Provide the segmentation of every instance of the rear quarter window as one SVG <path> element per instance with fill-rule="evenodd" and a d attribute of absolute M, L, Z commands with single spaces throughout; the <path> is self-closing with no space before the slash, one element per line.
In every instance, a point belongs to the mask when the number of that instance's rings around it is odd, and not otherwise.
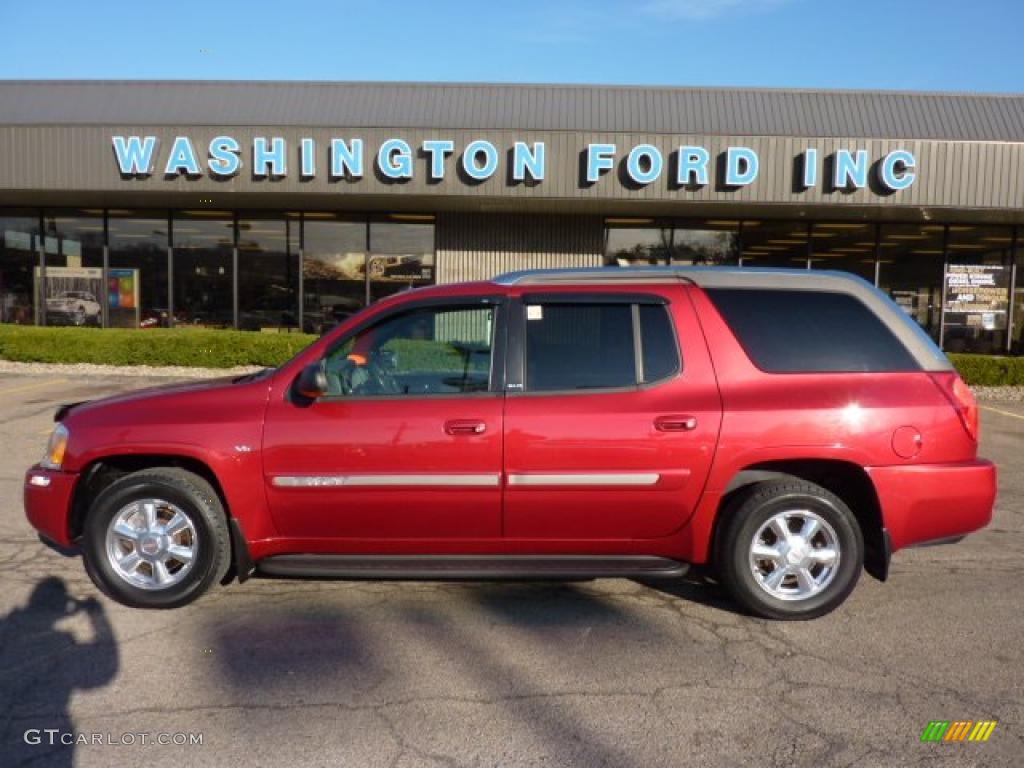
<path fill-rule="evenodd" d="M 707 289 L 707 293 L 734 333 L 753 363 L 761 370 L 773 373 L 822 372 L 891 372 L 920 370 L 918 363 L 882 320 L 858 299 L 846 293 L 756 289 Z"/>

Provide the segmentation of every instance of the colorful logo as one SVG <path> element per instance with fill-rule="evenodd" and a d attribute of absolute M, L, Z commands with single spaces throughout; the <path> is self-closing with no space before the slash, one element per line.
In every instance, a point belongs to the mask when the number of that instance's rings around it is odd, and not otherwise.
<path fill-rule="evenodd" d="M 930 721 L 921 736 L 921 742 L 937 742 L 941 741 L 952 742 L 974 741 L 981 742 L 987 741 L 991 735 L 996 725 L 996 721 Z"/>

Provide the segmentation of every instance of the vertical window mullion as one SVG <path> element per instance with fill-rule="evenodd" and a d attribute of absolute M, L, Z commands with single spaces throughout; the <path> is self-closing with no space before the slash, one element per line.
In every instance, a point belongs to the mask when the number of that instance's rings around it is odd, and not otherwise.
<path fill-rule="evenodd" d="M 305 328 L 304 321 L 304 213 L 300 211 L 298 219 L 299 230 L 298 235 L 298 310 L 297 314 L 298 326 L 298 332 L 303 333 Z"/>
<path fill-rule="evenodd" d="M 236 331 L 239 327 L 239 252 L 238 248 L 239 236 L 239 219 L 238 212 L 234 211 L 232 215 L 233 237 L 232 262 L 232 311 L 233 317 L 232 326 Z"/>
<path fill-rule="evenodd" d="M 47 285 L 45 243 L 45 220 L 44 211 L 40 209 L 38 217 L 38 254 L 40 275 L 36 291 L 37 295 L 35 300 L 36 306 L 37 323 L 42 326 L 46 326 L 46 298 Z"/>
<path fill-rule="evenodd" d="M 631 314 L 633 329 L 635 380 L 636 385 L 644 382 L 643 358 L 642 337 L 640 321 L 640 310 L 639 305 L 635 303 L 631 305 Z"/>
<path fill-rule="evenodd" d="M 1008 291 L 1008 309 L 1005 351 L 1009 355 L 1013 349 L 1013 337 L 1015 321 L 1015 306 L 1017 275 L 1021 265 L 1018 264 L 1018 249 L 1020 245 L 1020 226 L 1015 226 L 1012 233 L 1009 260 L 1010 269 Z"/>
<path fill-rule="evenodd" d="M 102 260 L 102 282 L 100 295 L 95 298 L 100 302 L 101 310 L 101 323 L 103 328 L 109 328 L 109 307 L 110 303 L 109 294 L 109 257 L 110 253 L 109 248 L 109 213 L 107 209 L 103 209 L 103 237 Z"/>
<path fill-rule="evenodd" d="M 949 264 L 949 227 L 948 224 L 943 226 L 942 250 L 943 263 L 941 281 L 941 289 L 939 335 L 939 343 L 940 349 L 944 347 L 947 288 L 948 281 L 947 276 Z"/>
<path fill-rule="evenodd" d="M 173 211 L 168 209 L 167 218 L 167 267 L 168 327 L 172 328 L 175 327 L 174 295 L 174 266 L 173 243 Z"/>

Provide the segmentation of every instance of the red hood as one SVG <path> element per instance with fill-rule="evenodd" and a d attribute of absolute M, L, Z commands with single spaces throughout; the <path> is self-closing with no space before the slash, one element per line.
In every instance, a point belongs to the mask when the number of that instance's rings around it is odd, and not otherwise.
<path fill-rule="evenodd" d="M 147 404 L 180 399 L 186 401 L 198 396 L 225 397 L 225 403 L 229 403 L 231 396 L 229 392 L 234 389 L 246 388 L 255 384 L 265 387 L 269 385 L 273 375 L 261 375 L 256 378 L 235 375 L 197 381 L 178 382 L 139 389 L 76 404 L 69 408 L 65 415 L 77 420 L 85 416 L 99 416 L 99 412 L 114 408 L 122 408 L 126 406 L 139 407 Z"/>

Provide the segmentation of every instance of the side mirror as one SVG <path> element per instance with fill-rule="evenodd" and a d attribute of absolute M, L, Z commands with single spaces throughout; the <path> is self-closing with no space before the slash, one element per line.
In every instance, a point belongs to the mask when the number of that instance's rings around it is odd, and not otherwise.
<path fill-rule="evenodd" d="M 304 398 L 314 400 L 326 394 L 328 389 L 328 380 L 321 362 L 305 366 L 296 380 L 294 389 Z"/>

